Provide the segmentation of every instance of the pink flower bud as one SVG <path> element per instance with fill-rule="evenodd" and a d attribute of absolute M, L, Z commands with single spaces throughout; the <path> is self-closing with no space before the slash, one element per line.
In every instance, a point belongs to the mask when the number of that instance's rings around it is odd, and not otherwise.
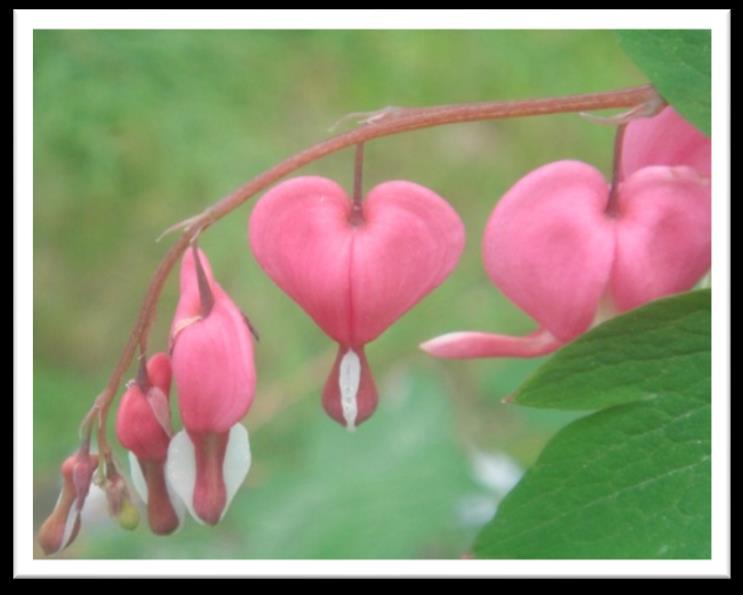
<path fill-rule="evenodd" d="M 213 278 L 210 266 L 203 252 L 194 248 L 184 254 L 181 271 L 181 295 L 171 330 L 173 372 L 178 392 L 180 411 L 185 430 L 174 437 L 169 448 L 166 470 L 169 479 L 196 520 L 215 525 L 222 517 L 232 497 L 247 473 L 251 461 L 247 433 L 239 423 L 252 403 L 256 382 L 251 331 L 241 311 Z"/>
<path fill-rule="evenodd" d="M 170 439 L 170 416 L 168 406 L 168 398 L 170 387 L 170 360 L 166 353 L 158 353 L 151 357 L 147 363 L 145 371 L 138 380 L 130 383 L 121 399 L 116 421 L 117 436 L 124 447 L 133 452 L 138 458 L 159 461 L 165 460 Z M 165 416 L 162 411 L 162 402 L 163 398 L 165 402 Z"/>
<path fill-rule="evenodd" d="M 668 108 L 653 120 L 641 119 L 629 124 L 622 156 L 628 177 L 617 186 L 616 204 L 609 208 L 610 187 L 597 169 L 578 161 L 561 161 L 538 168 L 517 182 L 499 201 L 488 222 L 483 241 L 483 255 L 486 272 L 504 294 L 538 322 L 539 330 L 523 338 L 477 332 L 449 333 L 422 344 L 420 348 L 437 357 L 456 358 L 513 356 L 528 357 L 547 354 L 586 331 L 598 320 L 598 311 L 603 302 L 612 312 L 622 312 L 667 295 L 690 289 L 709 268 L 711 257 L 711 212 L 709 180 L 709 141 Z"/>
<path fill-rule="evenodd" d="M 46 555 L 50 555 L 68 546 L 76 537 L 80 528 L 80 514 L 90 487 L 91 480 L 98 463 L 98 456 L 89 453 L 86 446 L 66 459 L 61 466 L 61 473 L 63 482 L 61 492 L 53 511 L 40 528 L 38 539 L 39 544 Z"/>
<path fill-rule="evenodd" d="M 446 201 L 427 188 L 405 181 L 386 182 L 371 189 L 362 203 L 362 215 L 356 213 L 345 191 L 334 181 L 320 177 L 298 177 L 278 185 L 263 196 L 252 213 L 249 225 L 249 241 L 256 259 L 273 281 L 306 311 L 320 328 L 339 344 L 338 355 L 323 392 L 323 406 L 335 420 L 351 429 L 371 415 L 377 402 L 375 385 L 364 354 L 364 345 L 379 336 L 395 321 L 444 280 L 456 265 L 463 249 L 465 236 L 463 224 L 455 211 Z"/>
<path fill-rule="evenodd" d="M 180 503 L 168 487 L 165 476 L 165 463 L 172 433 L 168 400 L 171 376 L 170 360 L 166 353 L 158 353 L 151 357 L 134 382 L 130 383 L 121 400 L 116 421 L 116 433 L 122 445 L 130 451 L 130 466 L 134 484 L 147 506 L 149 527 L 155 534 L 170 534 L 180 526 Z"/>

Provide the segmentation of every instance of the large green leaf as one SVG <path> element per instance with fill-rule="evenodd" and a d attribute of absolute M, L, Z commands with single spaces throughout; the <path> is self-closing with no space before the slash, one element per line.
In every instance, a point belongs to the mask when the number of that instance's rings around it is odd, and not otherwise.
<path fill-rule="evenodd" d="M 550 385 L 560 403 L 595 407 L 630 399 L 635 393 L 635 401 L 610 407 L 572 423 L 555 436 L 516 488 L 506 497 L 496 515 L 477 538 L 474 550 L 478 557 L 507 558 L 708 558 L 710 554 L 710 360 L 709 291 L 701 291 L 660 301 L 597 328 L 550 361 L 532 379 L 530 389 L 522 393 L 521 400 L 546 403 Z M 568 396 L 571 388 L 578 393 L 572 402 Z"/>
<path fill-rule="evenodd" d="M 707 30 L 628 30 L 618 32 L 621 45 L 636 64 L 640 67 L 663 97 L 686 118 L 706 134 L 710 135 L 711 69 L 711 32 Z"/>
<path fill-rule="evenodd" d="M 659 300 L 613 319 L 595 328 L 562 349 L 533 373 L 515 394 L 514 402 L 533 407 L 580 410 L 592 410 L 661 395 L 682 394 L 688 386 L 708 371 L 710 346 L 710 290 L 706 289 Z"/>
<path fill-rule="evenodd" d="M 661 398 L 653 402 L 639 402 L 610 408 L 577 421 L 558 433 L 520 483 L 503 502 L 494 519 L 480 534 L 475 545 L 475 556 L 490 558 L 570 559 L 591 558 L 708 558 L 710 553 L 710 409 L 708 400 L 709 378 L 701 379 L 690 389 L 697 396 Z"/>

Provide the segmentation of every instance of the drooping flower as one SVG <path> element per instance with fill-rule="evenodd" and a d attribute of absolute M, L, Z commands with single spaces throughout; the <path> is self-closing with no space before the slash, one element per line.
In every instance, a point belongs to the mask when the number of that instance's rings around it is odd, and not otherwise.
<path fill-rule="evenodd" d="M 171 329 L 172 370 L 178 392 L 179 409 L 185 429 L 174 436 L 170 443 L 166 467 L 167 478 L 194 517 L 201 522 L 216 524 L 222 517 L 250 467 L 250 451 L 247 432 L 240 422 L 252 403 L 256 383 L 251 330 L 242 312 L 214 279 L 204 252 L 195 248 L 185 253 L 182 262 L 180 282 L 180 298 Z"/>
<path fill-rule="evenodd" d="M 180 524 L 183 511 L 182 503 L 169 487 L 165 474 L 165 464 L 172 433 L 171 419 L 168 399 L 171 380 L 170 358 L 164 353 L 156 353 L 141 368 L 137 379 L 129 384 L 121 400 L 116 421 L 116 433 L 123 446 L 129 450 L 130 467 L 134 486 L 147 506 L 149 526 L 154 533 L 165 535 L 172 533 Z"/>
<path fill-rule="evenodd" d="M 668 108 L 653 119 L 633 121 L 627 128 L 622 154 L 623 169 L 627 176 L 616 186 L 616 195 L 610 205 L 610 187 L 597 169 L 578 161 L 561 161 L 538 168 L 517 182 L 497 204 L 487 224 L 483 241 L 484 266 L 492 281 L 504 294 L 538 322 L 540 328 L 528 336 L 514 337 L 481 332 L 453 332 L 422 343 L 421 348 L 433 356 L 449 358 L 495 357 L 531 357 L 550 353 L 589 329 L 602 315 L 628 311 L 656 298 L 690 289 L 710 267 L 711 253 L 710 154 L 708 140 Z"/>
<path fill-rule="evenodd" d="M 257 261 L 274 282 L 305 310 L 322 330 L 339 344 L 338 354 L 323 391 L 323 404 L 328 415 L 351 430 L 370 416 L 377 405 L 377 392 L 364 351 L 364 346 L 384 332 L 389 326 L 444 280 L 459 260 L 465 241 L 464 226 L 454 209 L 443 199 L 429 189 L 407 181 L 392 181 L 381 184 L 370 190 L 362 203 L 361 214 L 356 210 L 343 189 L 334 181 L 320 177 L 309 176 L 295 178 L 278 185 L 263 196 L 252 213 L 249 225 L 249 241 Z"/>
<path fill-rule="evenodd" d="M 89 453 L 88 446 L 83 446 L 74 454 L 68 457 L 61 465 L 62 487 L 58 500 L 52 512 L 42 525 L 38 535 L 38 542 L 45 554 L 50 555 L 67 547 L 76 537 L 79 532 L 81 524 L 80 516 L 91 485 L 92 478 L 98 464 L 98 455 Z"/>

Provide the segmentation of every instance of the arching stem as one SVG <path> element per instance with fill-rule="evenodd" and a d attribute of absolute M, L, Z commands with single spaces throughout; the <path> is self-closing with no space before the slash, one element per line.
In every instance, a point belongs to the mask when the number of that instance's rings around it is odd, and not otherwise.
<path fill-rule="evenodd" d="M 353 198 L 353 204 L 349 220 L 352 225 L 361 225 L 364 220 L 362 204 L 363 194 L 363 174 L 364 152 L 364 144 L 360 143 L 356 145 L 354 164 L 354 175 Z"/>
<path fill-rule="evenodd" d="M 351 146 L 362 144 L 370 140 L 414 130 L 456 123 L 492 120 L 562 113 L 573 113 L 618 108 L 631 108 L 663 101 L 651 85 L 644 85 L 615 91 L 530 100 L 447 105 L 425 108 L 400 108 L 375 121 L 369 121 L 356 128 L 323 141 L 295 154 L 255 177 L 199 214 L 190 218 L 182 234 L 165 255 L 152 276 L 135 324 L 105 388 L 99 395 L 81 423 L 81 434 L 89 435 L 93 421 L 97 419 L 99 452 L 104 456 L 110 451 L 106 438 L 106 420 L 108 411 L 124 374 L 130 365 L 139 344 L 145 352 L 148 333 L 154 319 L 158 299 L 170 272 L 195 237 L 209 226 L 237 208 L 250 198 L 285 176 L 314 161 Z"/>
<path fill-rule="evenodd" d="M 614 142 L 613 168 L 612 173 L 612 181 L 606 211 L 607 215 L 614 217 L 618 216 L 619 212 L 618 196 L 619 190 L 619 186 L 622 180 L 622 163 L 621 159 L 623 142 L 627 124 L 620 124 L 616 130 Z"/>

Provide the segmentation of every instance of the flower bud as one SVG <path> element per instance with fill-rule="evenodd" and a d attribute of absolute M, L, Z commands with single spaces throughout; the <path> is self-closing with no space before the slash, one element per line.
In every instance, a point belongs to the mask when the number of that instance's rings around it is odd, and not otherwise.
<path fill-rule="evenodd" d="M 66 547 L 76 538 L 80 528 L 80 514 L 90 487 L 91 480 L 98 463 L 98 456 L 89 452 L 86 445 L 65 460 L 61 466 L 62 484 L 62 489 L 54 509 L 50 515 L 41 526 L 38 537 L 39 544 L 46 555 L 50 555 L 57 552 Z"/>
<path fill-rule="evenodd" d="M 165 477 L 165 464 L 172 431 L 168 399 L 171 375 L 170 359 L 165 353 L 154 354 L 141 368 L 137 380 L 130 383 L 121 400 L 116 421 L 116 433 L 122 445 L 130 451 L 130 468 L 134 485 L 147 507 L 149 526 L 154 533 L 163 535 L 173 533 L 181 523 L 182 505 L 175 494 L 171 492 Z M 128 523 L 133 515 L 127 507 Z"/>
<path fill-rule="evenodd" d="M 108 508 L 109 515 L 116 519 L 122 528 L 129 530 L 136 528 L 139 522 L 139 513 L 131 501 L 128 487 L 123 477 L 111 462 L 106 463 L 107 471 L 107 475 L 103 483 L 103 488 L 105 492 Z"/>

